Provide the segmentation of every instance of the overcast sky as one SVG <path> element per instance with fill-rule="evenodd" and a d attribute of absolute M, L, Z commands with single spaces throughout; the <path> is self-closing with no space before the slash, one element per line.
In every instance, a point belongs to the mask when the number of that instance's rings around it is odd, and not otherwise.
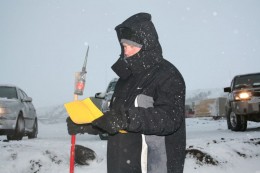
<path fill-rule="evenodd" d="M 0 0 L 0 83 L 18 85 L 32 98 L 36 107 L 41 107 L 64 103 L 73 100 L 74 82 L 74 73 L 81 70 L 88 44 L 90 48 L 87 67 L 87 80 L 83 98 L 93 95 L 97 92 L 104 91 L 108 82 L 116 76 L 110 67 L 119 58 L 120 50 L 114 27 L 132 15 L 139 12 L 146 12 L 151 13 L 153 21 L 159 35 L 159 39 L 163 49 L 164 58 L 173 63 L 184 76 L 187 90 L 210 88 L 222 88 L 229 85 L 231 78 L 235 75 L 260 71 L 260 0 L 254 0 L 132 0 L 41 0 Z"/>

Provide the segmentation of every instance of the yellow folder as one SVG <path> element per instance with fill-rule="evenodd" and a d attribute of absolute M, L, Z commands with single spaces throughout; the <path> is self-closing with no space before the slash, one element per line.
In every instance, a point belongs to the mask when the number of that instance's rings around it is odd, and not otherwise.
<path fill-rule="evenodd" d="M 64 105 L 68 114 L 73 122 L 77 124 L 83 124 L 90 123 L 96 119 L 102 116 L 103 116 L 103 114 L 96 105 L 92 102 L 90 98 L 85 98 L 87 99 L 74 101 L 67 103 L 64 104 Z"/>
<path fill-rule="evenodd" d="M 72 121 L 77 124 L 82 124 L 91 123 L 96 119 L 102 116 L 103 116 L 103 114 L 96 105 L 92 102 L 90 98 L 87 98 L 83 100 L 78 100 L 67 103 L 64 104 L 65 107 L 67 112 L 69 115 Z M 119 130 L 120 133 L 127 133 L 127 131 L 123 130 Z"/>

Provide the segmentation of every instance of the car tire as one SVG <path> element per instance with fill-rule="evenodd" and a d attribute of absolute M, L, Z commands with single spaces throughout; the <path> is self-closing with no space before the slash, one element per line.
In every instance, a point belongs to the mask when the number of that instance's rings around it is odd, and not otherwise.
<path fill-rule="evenodd" d="M 37 119 L 35 119 L 33 127 L 33 131 L 32 132 L 28 134 L 28 139 L 30 139 L 37 138 L 38 130 L 38 123 Z"/>
<path fill-rule="evenodd" d="M 232 131 L 245 131 L 247 128 L 247 121 L 246 116 L 240 115 L 235 114 L 233 111 L 230 111 L 229 116 L 228 114 L 227 121 L 228 125 Z"/>
<path fill-rule="evenodd" d="M 103 140 L 108 140 L 108 134 L 106 133 L 102 133 L 104 134 L 99 134 L 100 139 Z"/>
<path fill-rule="evenodd" d="M 23 137 L 25 133 L 25 122 L 23 116 L 20 114 L 18 117 L 16 125 L 15 131 L 13 135 L 7 135 L 7 139 L 10 140 L 22 140 Z"/>

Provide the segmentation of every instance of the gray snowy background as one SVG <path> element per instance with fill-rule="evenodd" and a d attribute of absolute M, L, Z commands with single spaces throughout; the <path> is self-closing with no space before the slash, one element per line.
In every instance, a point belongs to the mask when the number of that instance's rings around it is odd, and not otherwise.
<path fill-rule="evenodd" d="M 147 12 L 152 14 L 152 19 L 156 27 L 163 50 L 164 58 L 176 65 L 183 75 L 187 86 L 187 90 L 210 88 L 222 88 L 228 86 L 232 77 L 237 74 L 259 72 L 260 56 L 260 0 L 170 0 L 166 1 L 152 0 L 133 0 L 129 1 L 121 0 L 46 0 L 42 1 L 30 0 L 0 0 L 0 83 L 18 85 L 28 93 L 33 99 L 36 107 L 41 107 L 64 103 L 73 99 L 74 81 L 74 73 L 81 70 L 88 44 L 90 49 L 87 67 L 88 72 L 84 97 L 92 96 L 97 92 L 105 90 L 107 84 L 115 75 L 109 67 L 117 60 L 120 50 L 114 27 L 133 14 L 140 12 Z"/>

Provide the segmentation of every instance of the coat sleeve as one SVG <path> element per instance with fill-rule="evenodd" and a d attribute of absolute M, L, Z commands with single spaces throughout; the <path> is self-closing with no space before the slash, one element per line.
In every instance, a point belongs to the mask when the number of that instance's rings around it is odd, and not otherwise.
<path fill-rule="evenodd" d="M 133 107 L 128 110 L 129 120 L 129 125 L 127 130 L 131 132 L 137 132 L 142 133 L 148 135 L 168 135 L 173 133 L 179 129 L 184 120 L 185 116 L 185 84 L 182 76 L 174 76 L 172 77 L 168 77 L 161 80 L 155 90 L 153 107 L 144 108 L 142 107 Z"/>

